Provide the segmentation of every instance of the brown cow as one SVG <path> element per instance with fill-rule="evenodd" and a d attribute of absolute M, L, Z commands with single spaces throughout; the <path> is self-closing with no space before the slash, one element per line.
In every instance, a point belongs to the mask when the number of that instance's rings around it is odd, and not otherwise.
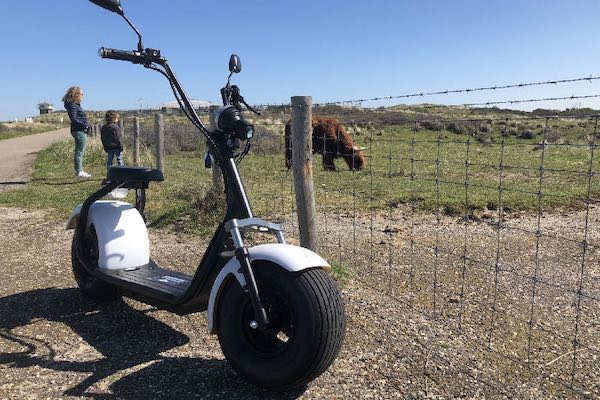
<path fill-rule="evenodd" d="M 323 166 L 325 170 L 331 171 L 335 171 L 334 158 L 343 157 L 347 164 L 350 170 L 359 170 L 363 168 L 365 164 L 364 148 L 356 147 L 351 138 L 341 123 L 336 118 L 330 118 L 312 117 L 312 141 L 313 153 L 318 153 L 323 155 Z M 292 164 L 291 135 L 291 119 L 285 127 L 286 164 L 289 170 Z"/>

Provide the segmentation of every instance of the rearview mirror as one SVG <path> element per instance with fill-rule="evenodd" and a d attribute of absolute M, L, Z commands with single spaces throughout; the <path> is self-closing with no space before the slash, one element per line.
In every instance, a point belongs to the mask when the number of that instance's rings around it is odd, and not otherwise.
<path fill-rule="evenodd" d="M 89 0 L 93 3 L 99 6 L 108 10 L 116 13 L 120 15 L 124 15 L 124 12 L 121 6 L 120 1 L 121 0 Z"/>
<path fill-rule="evenodd" d="M 232 73 L 238 73 L 241 71 L 242 67 L 240 58 L 236 55 L 232 54 L 229 61 L 229 71 Z"/>

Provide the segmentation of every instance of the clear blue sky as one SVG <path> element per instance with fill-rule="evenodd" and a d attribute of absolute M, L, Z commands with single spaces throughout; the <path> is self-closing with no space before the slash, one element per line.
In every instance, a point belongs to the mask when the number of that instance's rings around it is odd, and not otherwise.
<path fill-rule="evenodd" d="M 314 103 L 393 95 L 416 92 L 600 75 L 599 25 L 600 2 L 596 0 L 568 1 L 395 0 L 385 1 L 277 1 L 121 0 L 126 13 L 143 34 L 145 46 L 161 48 L 192 98 L 218 101 L 220 88 L 226 79 L 229 53 L 235 52 L 242 58 L 243 72 L 234 79 L 250 104 L 287 103 L 292 95 L 312 95 Z M 173 99 L 168 85 L 159 74 L 128 63 L 99 59 L 97 49 L 102 46 L 133 50 L 136 44 L 136 36 L 121 18 L 84 0 L 21 0 L 2 2 L 0 85 L 0 121 L 37 115 L 36 103 L 47 100 L 61 110 L 61 98 L 68 86 L 79 85 L 85 90 L 84 109 L 137 109 L 141 97 L 144 107 L 154 107 Z M 433 97 L 417 101 L 451 104 L 510 99 L 600 94 L 600 82 L 551 87 Z M 600 108 L 600 99 L 530 105 L 526 108 L 588 106 Z"/>

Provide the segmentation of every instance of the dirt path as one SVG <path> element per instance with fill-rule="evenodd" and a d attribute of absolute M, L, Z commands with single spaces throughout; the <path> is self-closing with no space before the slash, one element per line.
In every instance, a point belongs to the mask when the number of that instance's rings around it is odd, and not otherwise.
<path fill-rule="evenodd" d="M 64 128 L 58 130 L 14 138 L 0 141 L 0 192 L 16 186 L 26 184 L 29 178 L 30 170 L 32 164 L 38 152 L 55 142 L 70 137 L 69 128 Z"/>

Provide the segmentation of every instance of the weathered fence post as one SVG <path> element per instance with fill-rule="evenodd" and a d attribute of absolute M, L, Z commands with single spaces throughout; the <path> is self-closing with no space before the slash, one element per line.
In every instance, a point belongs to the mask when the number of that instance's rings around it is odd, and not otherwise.
<path fill-rule="evenodd" d="M 212 171 L 212 176 L 213 186 L 216 191 L 221 192 L 225 189 L 224 188 L 222 178 L 222 173 L 220 167 L 213 162 L 211 167 Z M 217 124 L 215 118 L 215 112 L 220 108 L 217 106 L 209 106 L 209 123 L 211 131 L 217 130 Z"/>
<path fill-rule="evenodd" d="M 134 166 L 140 166 L 140 128 L 139 117 L 134 117 L 133 120 L 133 160 Z"/>
<path fill-rule="evenodd" d="M 164 173 L 164 126 L 163 115 L 159 112 L 155 117 L 155 129 L 156 151 L 156 168 Z"/>
<path fill-rule="evenodd" d="M 318 251 L 318 236 L 316 227 L 315 210 L 315 202 L 313 184 L 312 157 L 312 126 L 311 122 L 312 114 L 312 98 L 309 96 L 295 96 L 291 98 L 292 120 L 292 168 L 293 172 L 300 238 L 300 245 L 314 251 Z"/>

